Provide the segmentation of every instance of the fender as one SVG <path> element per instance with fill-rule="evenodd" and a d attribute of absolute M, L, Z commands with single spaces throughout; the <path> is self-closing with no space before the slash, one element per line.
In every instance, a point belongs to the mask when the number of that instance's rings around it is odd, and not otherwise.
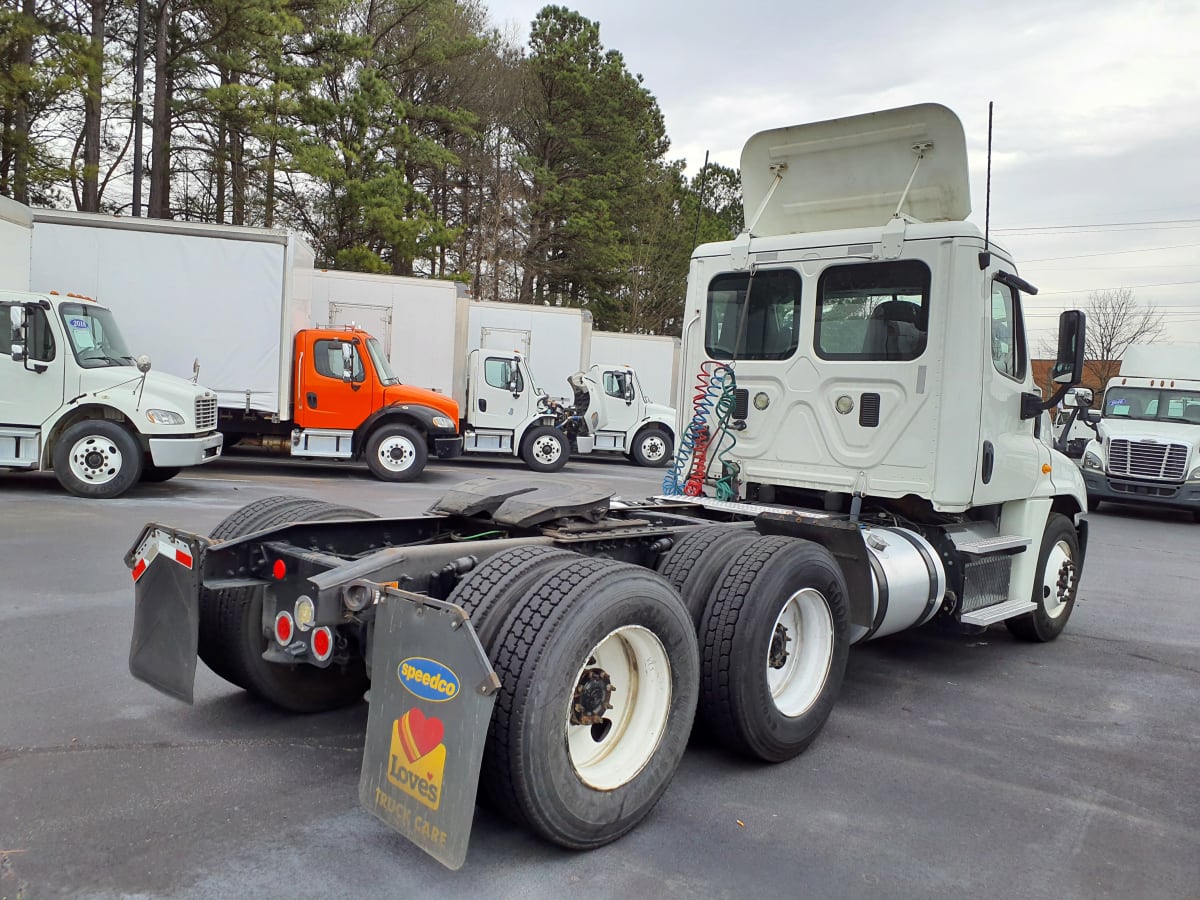
<path fill-rule="evenodd" d="M 434 417 L 449 418 L 445 413 L 432 407 L 409 403 L 396 403 L 381 408 L 368 417 L 354 432 L 354 453 L 360 453 L 368 435 L 384 420 L 393 420 L 413 424 L 429 438 L 458 435 L 458 422 L 449 428 L 436 426 L 433 422 Z"/>
<path fill-rule="evenodd" d="M 675 433 L 674 423 L 659 415 L 648 415 L 641 419 L 632 430 L 635 435 L 649 425 L 658 425 L 664 428 L 674 441 L 676 436 Z"/>

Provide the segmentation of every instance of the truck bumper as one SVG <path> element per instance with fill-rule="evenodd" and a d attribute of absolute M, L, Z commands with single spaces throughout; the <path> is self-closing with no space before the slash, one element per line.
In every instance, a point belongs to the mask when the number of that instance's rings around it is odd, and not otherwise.
<path fill-rule="evenodd" d="M 202 464 L 217 459 L 221 453 L 224 437 L 218 432 L 209 435 L 189 438 L 153 438 L 149 440 L 151 458 L 155 466 L 162 468 L 188 467 Z"/>
<path fill-rule="evenodd" d="M 463 452 L 463 439 L 461 435 L 455 435 L 444 437 L 435 437 L 433 440 L 434 447 L 433 447 L 436 457 L 440 459 L 447 459 L 461 456 Z"/>
<path fill-rule="evenodd" d="M 1103 473 L 1085 469 L 1083 475 L 1088 495 L 1091 499 L 1185 510 L 1200 510 L 1200 483 L 1171 483 L 1147 482 L 1109 476 Z"/>

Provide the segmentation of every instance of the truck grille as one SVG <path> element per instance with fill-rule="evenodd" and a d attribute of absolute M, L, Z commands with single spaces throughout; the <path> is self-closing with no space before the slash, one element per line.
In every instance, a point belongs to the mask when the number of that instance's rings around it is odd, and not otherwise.
<path fill-rule="evenodd" d="M 210 397 L 200 397 L 195 400 L 195 415 L 197 432 L 201 432 L 215 429 L 217 422 L 217 399 L 214 395 Z"/>
<path fill-rule="evenodd" d="M 1189 446 L 1183 444 L 1154 443 L 1145 441 L 1131 441 L 1127 439 L 1112 439 L 1109 448 L 1109 474 L 1175 481 L 1183 481 Z"/>

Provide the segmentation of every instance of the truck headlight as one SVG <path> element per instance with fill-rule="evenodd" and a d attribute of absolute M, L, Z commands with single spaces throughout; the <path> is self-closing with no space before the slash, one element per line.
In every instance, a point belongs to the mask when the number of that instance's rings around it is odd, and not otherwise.
<path fill-rule="evenodd" d="M 147 420 L 156 425 L 181 425 L 185 424 L 185 419 L 178 413 L 169 410 L 157 409 L 147 409 L 146 414 Z"/>
<path fill-rule="evenodd" d="M 1200 466 L 1197 466 L 1189 475 L 1187 481 L 1190 482 L 1200 482 Z"/>
<path fill-rule="evenodd" d="M 1083 468 L 1103 471 L 1103 464 L 1100 458 L 1091 452 L 1085 452 L 1083 459 Z"/>
<path fill-rule="evenodd" d="M 443 416 L 434 416 L 432 419 L 432 423 L 435 427 L 442 428 L 455 428 L 455 423 L 450 419 Z"/>

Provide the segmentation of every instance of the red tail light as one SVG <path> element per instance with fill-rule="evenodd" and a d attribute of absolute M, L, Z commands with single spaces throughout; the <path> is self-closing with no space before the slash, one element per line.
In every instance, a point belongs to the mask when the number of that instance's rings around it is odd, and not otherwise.
<path fill-rule="evenodd" d="M 286 647 L 291 643 L 295 631 L 293 619 L 290 613 L 283 611 L 277 614 L 274 624 L 274 633 L 276 641 L 280 644 Z"/>
<path fill-rule="evenodd" d="M 333 648 L 333 639 L 331 630 L 327 627 L 320 627 L 313 631 L 311 639 L 311 649 L 314 657 L 319 661 L 324 662 L 331 656 Z"/>

